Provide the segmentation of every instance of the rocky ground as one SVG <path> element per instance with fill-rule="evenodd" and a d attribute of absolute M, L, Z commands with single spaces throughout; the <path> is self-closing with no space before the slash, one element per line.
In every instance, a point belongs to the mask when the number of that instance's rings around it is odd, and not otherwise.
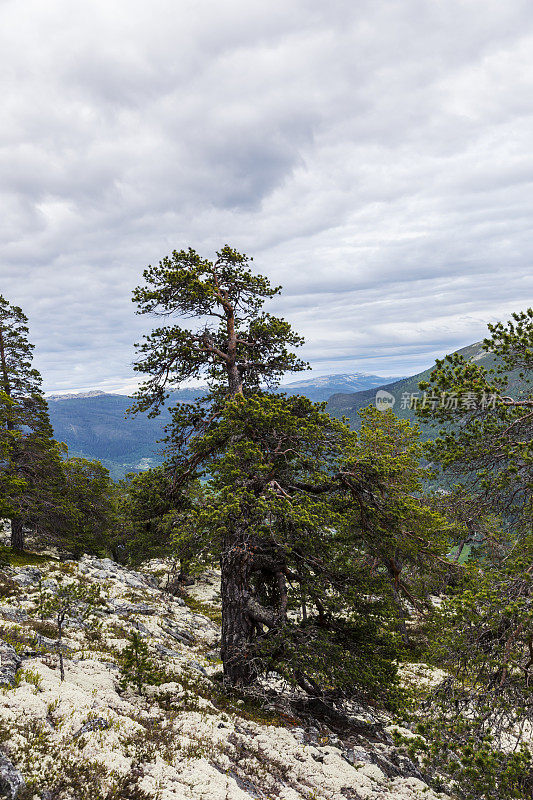
<path fill-rule="evenodd" d="M 387 798 L 436 800 L 445 797 L 431 791 L 413 763 L 394 748 L 385 721 L 354 712 L 354 730 L 341 735 L 333 727 L 308 719 L 306 725 L 287 713 L 282 694 L 268 708 L 254 700 L 227 695 L 220 682 L 221 666 L 218 656 L 219 616 L 216 573 L 207 573 L 184 597 L 173 597 L 159 587 L 165 583 L 165 564 L 152 563 L 146 573 L 133 572 L 107 559 L 84 557 L 79 562 L 47 560 L 36 565 L 0 568 L 0 780 L 0 797 L 101 800 L 274 800 L 379 800 Z M 44 600 L 65 584 L 100 588 L 102 601 L 84 614 L 76 610 L 66 617 L 63 639 L 65 680 L 61 682 L 55 618 L 46 615 Z M 157 681 L 142 686 L 142 693 L 127 683 L 129 676 L 122 665 L 122 654 L 136 631 L 147 645 L 159 673 Z M 380 727 L 380 735 L 364 735 Z"/>

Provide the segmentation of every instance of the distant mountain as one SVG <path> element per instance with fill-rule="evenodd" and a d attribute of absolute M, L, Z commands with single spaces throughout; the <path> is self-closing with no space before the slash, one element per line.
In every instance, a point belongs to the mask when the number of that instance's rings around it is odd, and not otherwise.
<path fill-rule="evenodd" d="M 50 395 L 46 397 L 47 401 L 52 402 L 74 399 L 83 398 L 94 397 L 98 396 L 105 395 L 105 392 L 98 390 L 91 390 L 91 391 L 75 393 L 68 393 L 62 394 Z"/>
<path fill-rule="evenodd" d="M 96 392 L 48 397 L 50 417 L 56 439 L 68 445 L 70 455 L 100 460 L 109 470 L 114 479 L 122 478 L 127 472 L 137 472 L 162 463 L 161 446 L 158 442 L 164 435 L 164 427 L 170 420 L 169 412 L 165 408 L 158 417 L 149 418 L 147 414 L 139 414 L 128 418 L 126 412 L 133 402 L 128 396 Z M 193 401 L 199 394 L 199 389 L 188 389 L 173 393 L 173 401 Z"/>
<path fill-rule="evenodd" d="M 171 419 L 167 408 L 157 417 L 151 419 L 144 413 L 126 419 L 126 411 L 133 401 L 127 396 L 93 391 L 72 395 L 56 395 L 48 398 L 51 422 L 57 439 L 68 444 L 70 454 L 102 461 L 116 480 L 129 472 L 138 472 L 162 463 L 162 445 L 160 441 L 164 436 L 164 427 Z M 290 394 L 301 394 L 316 402 L 327 400 L 327 411 L 338 418 L 346 416 L 354 428 L 359 426 L 358 410 L 375 402 L 376 392 L 380 389 L 392 394 L 394 401 L 394 412 L 399 416 L 415 420 L 415 414 L 404 399 L 421 394 L 418 388 L 419 381 L 429 378 L 432 368 L 416 375 L 400 379 L 388 378 L 362 373 L 337 374 L 295 381 L 280 387 L 280 391 Z M 495 365 L 495 357 L 483 351 L 481 342 L 457 351 L 488 368 Z M 203 386 L 173 392 L 170 402 L 190 402 L 203 393 Z M 426 436 L 431 435 L 432 429 L 421 425 Z M 511 390 L 517 377 L 511 373 Z"/>
<path fill-rule="evenodd" d="M 365 373 L 344 373 L 317 377 L 288 383 L 280 386 L 279 390 L 291 395 L 302 394 L 315 402 L 325 401 L 333 395 L 339 393 L 351 393 L 380 386 L 387 383 L 399 380 L 399 377 L 386 377 Z"/>
<path fill-rule="evenodd" d="M 122 478 L 127 472 L 138 472 L 160 464 L 162 459 L 160 440 L 164 437 L 164 427 L 170 420 L 168 409 L 164 409 L 158 417 L 150 418 L 145 413 L 126 418 L 126 411 L 133 401 L 128 396 L 97 391 L 89 391 L 76 394 L 54 395 L 48 397 L 50 416 L 56 439 L 67 444 L 71 455 L 100 460 L 109 470 L 114 479 Z M 325 400 L 336 392 L 381 385 L 387 379 L 379 376 L 356 373 L 327 376 L 294 382 L 279 388 L 289 394 L 302 394 L 315 401 Z M 170 403 L 192 401 L 203 393 L 203 386 L 172 392 Z"/>
<path fill-rule="evenodd" d="M 378 387 L 352 393 L 336 393 L 328 399 L 327 411 L 336 418 L 347 417 L 354 428 L 359 427 L 360 421 L 358 410 L 376 403 L 376 394 L 378 390 L 386 392 L 392 396 L 391 407 L 397 416 L 415 421 L 416 417 L 414 408 L 410 407 L 416 402 L 420 402 L 423 394 L 418 387 L 421 381 L 429 380 L 431 373 L 434 369 L 434 365 L 428 369 L 413 376 L 404 378 L 390 383 L 383 383 Z M 494 368 L 497 364 L 497 358 L 483 349 L 482 342 L 478 342 L 456 351 L 468 360 L 478 363 L 486 369 Z M 508 373 L 510 393 L 518 391 L 519 378 L 519 370 Z M 428 424 L 420 424 L 423 435 L 429 437 L 435 433 L 434 427 Z"/>

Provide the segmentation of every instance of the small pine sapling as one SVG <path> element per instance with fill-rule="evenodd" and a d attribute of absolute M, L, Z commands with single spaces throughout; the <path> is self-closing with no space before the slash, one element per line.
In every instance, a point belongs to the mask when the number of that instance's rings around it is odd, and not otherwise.
<path fill-rule="evenodd" d="M 130 642 L 121 653 L 121 677 L 119 684 L 121 690 L 125 690 L 129 684 L 133 684 L 136 688 L 139 694 L 143 694 L 143 687 L 146 685 L 153 685 L 159 683 L 161 678 L 160 672 L 157 668 L 150 654 L 149 648 L 143 640 L 138 632 L 134 630 L 130 637 Z"/>
<path fill-rule="evenodd" d="M 65 678 L 62 644 L 63 630 L 73 621 L 81 623 L 91 616 L 102 603 L 100 587 L 93 585 L 86 586 L 80 581 L 59 582 L 53 590 L 40 593 L 39 602 L 39 610 L 42 617 L 54 617 L 58 628 L 57 645 L 59 655 L 61 682 Z"/>

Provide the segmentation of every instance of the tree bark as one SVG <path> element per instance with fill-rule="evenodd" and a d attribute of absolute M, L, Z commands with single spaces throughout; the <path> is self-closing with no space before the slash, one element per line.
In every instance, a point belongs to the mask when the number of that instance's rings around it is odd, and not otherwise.
<path fill-rule="evenodd" d="M 7 361 L 5 351 L 5 344 L 3 331 L 0 325 L 0 363 L 2 378 L 2 387 L 5 393 L 11 398 L 11 387 L 9 378 L 9 374 L 7 365 Z"/>
<path fill-rule="evenodd" d="M 24 547 L 24 539 L 23 520 L 18 517 L 11 519 L 11 548 L 16 551 L 23 551 Z"/>
<path fill-rule="evenodd" d="M 238 395 L 243 393 L 243 385 L 242 376 L 236 363 L 234 363 L 229 365 L 227 369 L 228 375 L 229 393 L 230 397 L 234 398 Z"/>
<path fill-rule="evenodd" d="M 254 630 L 254 623 L 247 611 L 249 595 L 249 581 L 251 569 L 251 555 L 245 544 L 241 535 L 230 535 L 225 542 L 221 558 L 221 595 L 223 612 L 222 617 L 221 657 L 224 665 L 224 676 L 228 683 L 235 686 L 246 686 L 253 682 L 256 675 L 250 648 Z"/>

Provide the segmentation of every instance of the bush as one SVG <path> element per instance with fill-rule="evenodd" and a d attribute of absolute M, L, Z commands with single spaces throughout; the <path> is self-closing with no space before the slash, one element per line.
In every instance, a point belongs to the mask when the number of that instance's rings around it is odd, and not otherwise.
<path fill-rule="evenodd" d="M 158 685 L 164 681 L 164 677 L 161 670 L 157 668 L 152 659 L 148 647 L 141 637 L 139 633 L 135 631 L 130 635 L 130 644 L 122 651 L 120 659 L 121 677 L 119 684 L 120 688 L 124 690 L 130 685 L 134 685 L 140 695 L 143 693 L 143 688 L 147 685 Z"/>

